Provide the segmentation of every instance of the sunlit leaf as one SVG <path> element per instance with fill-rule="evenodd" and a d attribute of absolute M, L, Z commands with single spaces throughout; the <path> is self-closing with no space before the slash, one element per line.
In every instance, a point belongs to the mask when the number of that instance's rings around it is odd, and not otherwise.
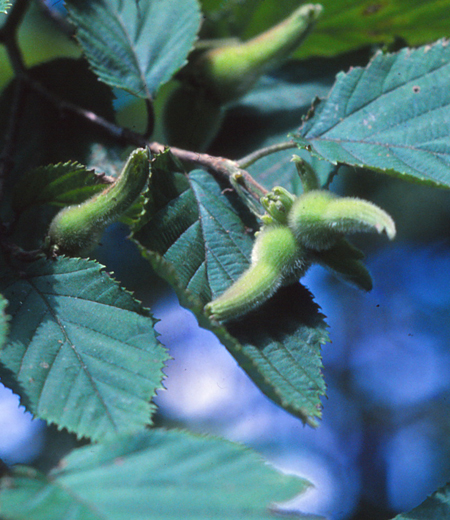
<path fill-rule="evenodd" d="M 378 53 L 366 68 L 355 68 L 348 73 L 339 75 L 329 97 L 317 106 L 315 115 L 300 128 L 299 145 L 310 149 L 319 156 L 331 162 L 366 167 L 392 174 L 406 176 L 413 180 L 450 187 L 450 47 L 445 40 L 432 45 L 413 50 L 406 49 L 396 54 L 386 54 Z"/>
<path fill-rule="evenodd" d="M 275 502 L 283 501 L 305 491 L 310 485 L 307 481 L 279 473 L 264 462 L 257 454 L 246 448 L 220 439 L 196 436 L 185 432 L 154 429 L 134 436 L 123 437 L 115 441 L 74 450 L 63 462 L 62 467 L 45 476 L 30 468 L 17 468 L 11 476 L 0 481 L 0 514 L 7 520 L 59 520 L 64 517 L 79 520 L 149 520 L 185 519 L 206 520 L 216 519 L 267 520 L 274 518 L 270 510 Z"/>
<path fill-rule="evenodd" d="M 69 10 L 70 18 L 77 27 L 77 37 L 93 69 L 102 81 L 112 86 L 121 88 L 141 98 L 152 98 L 161 84 L 166 82 L 183 66 L 196 38 L 201 18 L 199 6 L 196 0 L 171 0 L 170 2 L 158 0 L 143 0 L 136 2 L 121 0 L 67 0 L 66 4 Z"/>
<path fill-rule="evenodd" d="M 450 34 L 447 18 L 450 5 L 450 0 L 319 0 L 324 9 L 314 30 L 294 54 L 298 59 L 313 56 L 333 56 L 375 43 L 391 43 L 396 38 L 402 38 L 412 45 L 419 45 L 433 41 Z M 244 39 L 250 38 L 274 25 L 290 14 L 299 4 L 299 0 L 266 0 L 262 2 L 258 0 L 245 0 L 238 2 L 223 2 L 219 0 L 201 0 L 206 13 L 206 22 L 203 28 L 205 37 L 221 37 L 238 36 Z"/>
<path fill-rule="evenodd" d="M 15 375 L 19 388 L 13 387 L 34 415 L 83 436 L 98 440 L 120 433 L 137 431 L 150 422 L 154 406 L 149 401 L 161 385 L 163 365 L 168 356 L 156 338 L 151 315 L 93 261 L 60 257 L 56 260 L 41 260 L 12 269 L 4 269 L 0 281 L 1 290 L 9 302 L 8 311 L 11 317 L 9 340 L 0 353 L 0 362 Z"/>

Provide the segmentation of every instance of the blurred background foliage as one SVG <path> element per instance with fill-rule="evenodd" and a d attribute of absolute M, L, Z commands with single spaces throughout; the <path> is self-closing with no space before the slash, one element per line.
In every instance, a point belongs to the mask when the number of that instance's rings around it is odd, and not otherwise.
<path fill-rule="evenodd" d="M 398 239 L 388 246 L 381 240 L 360 238 L 358 243 L 367 253 L 367 262 L 376 284 L 368 296 L 337 281 L 320 268 L 313 268 L 304 281 L 327 316 L 333 342 L 324 347 L 325 378 L 328 384 L 328 398 L 324 403 L 324 418 L 318 430 L 303 427 L 300 422 L 263 397 L 211 334 L 198 328 L 192 315 L 179 307 L 167 286 L 154 275 L 131 243 L 125 242 L 126 229 L 119 224 L 110 227 L 95 255 L 162 320 L 157 328 L 174 359 L 167 368 L 166 390 L 158 395 L 159 425 L 175 425 L 202 432 L 210 432 L 248 444 L 281 469 L 304 476 L 315 484 L 316 489 L 294 507 L 333 519 L 383 520 L 419 504 L 426 495 L 450 479 L 450 323 L 448 318 L 450 307 L 450 191 L 415 185 L 361 169 L 341 168 L 331 184 L 332 191 L 368 198 L 386 209 L 397 222 Z M 403 46 L 430 42 L 449 34 L 448 16 L 450 1 L 390 0 L 324 0 L 324 14 L 315 32 L 290 62 L 262 80 L 252 92 L 229 107 L 221 130 L 208 152 L 235 159 L 281 139 L 298 126 L 315 96 L 325 97 L 338 71 L 367 63 L 375 50 L 384 44 L 393 51 Z M 72 435 L 48 427 L 17 410 L 17 400 L 7 389 L 0 392 L 0 458 L 9 463 L 34 461 L 35 466 L 46 471 L 64 454 L 78 443 Z M 286 16 L 297 4 L 296 0 L 272 1 L 248 0 L 202 0 L 205 16 L 203 37 L 253 36 Z M 62 2 L 48 0 L 49 11 L 41 2 L 33 2 L 19 33 L 27 66 L 42 64 L 56 58 L 81 56 L 68 26 L 61 26 Z M 114 103 L 118 122 L 140 131 L 146 124 L 142 101 L 118 93 Z M 267 187 L 280 183 L 292 190 L 289 153 L 252 167 L 267 170 Z M 163 140 L 157 117 L 172 86 L 169 82 L 160 92 L 155 103 L 156 122 L 155 140 Z M 5 88 L 12 75 L 4 50 L 0 49 L 0 87 Z M 81 72 L 66 70 L 63 85 L 80 82 Z M 92 163 L 97 162 L 102 149 L 90 150 Z M 83 130 L 75 126 L 74 134 Z"/>

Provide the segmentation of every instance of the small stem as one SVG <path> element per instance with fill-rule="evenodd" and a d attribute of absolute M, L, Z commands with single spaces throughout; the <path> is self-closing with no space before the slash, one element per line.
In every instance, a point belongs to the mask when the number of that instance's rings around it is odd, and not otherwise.
<path fill-rule="evenodd" d="M 20 119 L 20 111 L 23 106 L 23 98 L 24 86 L 29 88 L 44 98 L 61 111 L 69 111 L 88 121 L 102 130 L 112 138 L 138 147 L 147 148 L 154 154 L 162 153 L 167 147 L 157 142 L 148 142 L 145 136 L 131 130 L 119 126 L 91 111 L 70 102 L 63 100 L 29 75 L 26 69 L 19 73 L 16 93 L 11 115 L 10 129 L 6 136 L 4 149 L 0 158 L 3 164 L 0 163 L 0 192 L 3 180 L 2 176 L 6 175 L 11 165 L 11 157 L 14 146 L 17 129 Z M 247 200 L 250 206 L 252 206 L 251 200 L 258 202 L 269 191 L 262 186 L 246 171 L 236 162 L 225 158 L 181 149 L 176 147 L 170 147 L 171 153 L 180 160 L 191 165 L 203 168 L 215 174 L 226 178 L 232 186 L 240 192 Z"/>
<path fill-rule="evenodd" d="M 5 45 L 10 63 L 16 76 L 20 77 L 24 75 L 26 70 L 22 54 L 17 42 L 17 30 L 22 21 L 28 7 L 29 0 L 16 0 L 3 27 L 0 30 L 0 42 Z"/>
<path fill-rule="evenodd" d="M 73 103 L 64 100 L 46 88 L 44 85 L 27 75 L 26 80 L 31 89 L 43 97 L 49 102 L 58 108 L 62 112 L 67 111 L 75 114 L 89 121 L 96 126 L 104 130 L 111 137 L 120 141 L 124 141 L 131 144 L 141 147 L 145 147 L 146 141 L 142 135 L 114 124 L 102 117 L 89 110 L 83 108 Z"/>
<path fill-rule="evenodd" d="M 148 142 L 145 136 L 126 128 L 121 127 L 92 112 L 72 103 L 65 101 L 50 91 L 43 85 L 26 75 L 26 80 L 32 89 L 42 96 L 62 111 L 69 111 L 89 121 L 106 132 L 109 136 L 122 142 L 139 147 L 148 147 L 153 154 L 162 153 L 168 146 L 155 142 Z M 266 194 L 268 190 L 262 186 L 236 162 L 225 158 L 213 156 L 203 153 L 194 152 L 170 146 L 171 153 L 180 160 L 189 164 L 202 167 L 221 176 L 237 181 L 253 198 L 259 202 L 260 197 Z"/>
<path fill-rule="evenodd" d="M 2 459 L 0 459 L 0 478 L 1 478 L 11 473 L 8 466 L 4 463 Z"/>
<path fill-rule="evenodd" d="M 18 135 L 22 112 L 23 112 L 24 102 L 26 92 L 23 80 L 18 78 L 14 86 L 13 97 L 9 119 L 8 127 L 5 133 L 4 141 L 4 145 L 0 155 L 0 199 L 2 198 L 3 192 L 3 185 L 6 177 L 8 176 L 14 165 L 13 157 Z"/>
<path fill-rule="evenodd" d="M 295 142 L 291 141 L 280 143 L 269 146 L 256 151 L 244 157 L 237 161 L 237 165 L 241 168 L 246 168 L 260 159 L 264 157 L 272 154 L 281 151 L 298 148 Z"/>
<path fill-rule="evenodd" d="M 8 39 L 14 38 L 16 32 L 18 27 L 22 21 L 25 14 L 28 8 L 30 0 L 15 0 L 6 20 L 3 26 L 0 30 L 0 42 L 6 43 Z"/>
<path fill-rule="evenodd" d="M 153 100 L 146 98 L 145 102 L 147 114 L 147 118 L 145 134 L 144 133 L 145 138 L 149 139 L 152 134 L 154 130 L 155 117 L 153 105 Z"/>
<path fill-rule="evenodd" d="M 10 63 L 12 68 L 14 72 L 17 77 L 21 77 L 25 74 L 26 68 L 24 63 L 22 54 L 18 45 L 16 39 L 15 35 L 13 35 L 5 41 L 5 45 Z"/>
<path fill-rule="evenodd" d="M 194 152 L 185 150 L 175 147 L 169 147 L 172 154 L 183 162 L 203 167 L 209 171 L 216 173 L 224 177 L 228 178 L 233 186 L 237 184 L 248 192 L 255 200 L 259 202 L 260 198 L 269 192 L 262 186 L 246 171 L 239 166 L 238 162 L 221 157 L 213 156 L 203 153 Z M 159 143 L 153 142 L 148 145 L 152 153 L 160 153 L 168 147 Z"/>

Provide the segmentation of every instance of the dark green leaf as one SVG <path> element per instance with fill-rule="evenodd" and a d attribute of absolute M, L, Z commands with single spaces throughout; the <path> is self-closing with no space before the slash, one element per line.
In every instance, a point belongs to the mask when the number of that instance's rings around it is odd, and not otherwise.
<path fill-rule="evenodd" d="M 60 258 L 56 260 L 42 260 L 17 267 L 17 271 L 4 270 L 0 282 L 3 294 L 9 301 L 9 312 L 11 316 L 9 341 L 0 354 L 0 362 L 15 375 L 20 388 L 13 388 L 29 406 L 31 412 L 37 416 L 77 434 L 97 440 L 119 433 L 134 432 L 148 424 L 154 407 L 149 401 L 161 385 L 163 365 L 168 356 L 157 340 L 151 315 L 94 262 L 81 259 Z"/>
<path fill-rule="evenodd" d="M 248 266 L 253 241 L 251 231 L 255 224 L 245 207 L 235 194 L 226 192 L 227 185 L 218 182 L 205 172 L 196 169 L 187 176 L 169 167 L 167 158 L 161 157 L 154 165 L 150 190 L 152 201 L 148 208 L 150 219 L 134 236 L 157 272 L 173 285 L 182 303 L 195 313 L 201 325 L 213 331 L 263 392 L 286 409 L 313 425 L 321 410 L 320 397 L 326 392 L 321 370 L 320 345 L 327 341 L 324 321 L 308 291 L 298 284 L 283 289 L 258 310 L 228 328 L 212 324 L 204 315 L 202 310 L 205 303 L 225 290 Z"/>
<path fill-rule="evenodd" d="M 394 520 L 445 520 L 450 518 L 450 484 L 447 485 L 439 489 L 433 494 L 426 499 L 423 503 L 409 512 L 396 516 Z"/>
<path fill-rule="evenodd" d="M 34 167 L 58 162 L 77 161 L 83 164 L 89 164 L 87 158 L 96 142 L 111 145 L 111 141 L 91 123 L 69 111 L 63 111 L 35 92 L 30 90 L 23 107 L 22 118 L 26 123 L 19 126 L 16 145 L 17 153 L 13 156 L 15 167 L 14 173 L 18 176 Z M 115 118 L 112 103 L 112 94 L 109 88 L 98 81 L 84 60 L 63 58 L 28 69 L 33 78 L 46 86 L 56 96 L 79 106 L 111 121 Z M 7 131 L 15 84 L 15 80 L 3 91 L 0 101 L 0 145 Z"/>
<path fill-rule="evenodd" d="M 81 203 L 105 188 L 104 176 L 100 175 L 80 164 L 75 162 L 69 162 L 39 167 L 25 175 L 14 187 L 13 200 L 13 210 L 21 212 L 29 207 L 46 204 L 50 204 L 61 207 L 68 205 Z"/>
<path fill-rule="evenodd" d="M 0 350 L 5 343 L 7 339 L 9 328 L 9 321 L 8 317 L 6 313 L 6 309 L 8 304 L 7 300 L 4 299 L 2 295 L 0 295 Z"/>
<path fill-rule="evenodd" d="M 413 180 L 450 187 L 450 46 L 443 41 L 431 46 L 427 46 L 414 50 L 405 49 L 397 54 L 386 54 L 378 53 L 366 68 L 355 68 L 347 74 L 340 74 L 328 98 L 318 106 L 315 114 L 300 130 L 298 142 L 301 147 L 309 147 L 315 153 L 331 162 L 366 167 L 392 174 L 407 176 Z"/>
<path fill-rule="evenodd" d="M 109 85 L 126 90 L 139 97 L 151 99 L 162 84 L 166 82 L 183 66 L 196 38 L 201 18 L 199 6 L 196 0 L 171 0 L 170 2 L 158 0 L 142 0 L 138 3 L 122 0 L 67 0 L 70 17 L 77 27 L 77 36 L 92 67 L 101 80 Z"/>
<path fill-rule="evenodd" d="M 288 63 L 275 73 L 263 77 L 253 90 L 228 111 L 224 123 L 223 130 L 216 141 L 212 153 L 228 157 L 241 157 L 258 149 L 288 140 L 288 134 L 296 131 L 301 120 L 310 109 L 315 96 L 326 96 L 334 81 L 335 75 L 348 60 L 320 60 L 306 63 L 294 62 Z M 299 150 L 286 150 L 262 158 L 248 168 L 249 173 L 266 188 L 281 185 L 293 192 L 299 193 L 301 189 L 295 168 L 290 161 L 293 154 Z M 330 163 L 310 156 L 306 151 L 302 153 L 304 159 L 312 163 L 325 183 L 333 167 Z"/>
<path fill-rule="evenodd" d="M 0 495 L 0 512 L 6 520 L 49 520 L 67 518 L 78 520 L 93 520 L 97 518 L 105 520 L 153 520 L 184 519 L 207 520 L 215 519 L 266 520 L 274 518 L 269 509 L 273 503 L 283 501 L 305 491 L 310 485 L 306 481 L 279 473 L 269 466 L 255 453 L 241 446 L 220 439 L 196 436 L 178 431 L 151 430 L 138 435 L 75 450 L 64 460 L 63 469 L 54 471 L 47 477 L 27 468 L 16 470 L 11 477 L 3 480 Z M 60 516 L 53 516 L 58 505 Z"/>

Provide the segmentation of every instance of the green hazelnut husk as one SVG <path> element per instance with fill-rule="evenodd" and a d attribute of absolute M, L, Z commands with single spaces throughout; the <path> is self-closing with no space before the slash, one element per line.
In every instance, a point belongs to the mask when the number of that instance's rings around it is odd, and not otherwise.
<path fill-rule="evenodd" d="M 300 7 L 282 22 L 256 37 L 245 42 L 230 39 L 221 44 L 204 45 L 200 42 L 186 67 L 177 75 L 181 82 L 170 95 L 165 105 L 163 118 L 166 140 L 169 145 L 196 151 L 205 151 L 217 134 L 222 122 L 224 109 L 227 105 L 243 96 L 252 89 L 258 80 L 267 72 L 281 65 L 303 41 L 312 29 L 323 8 L 317 4 L 307 4 Z"/>
<path fill-rule="evenodd" d="M 277 225 L 270 225 L 262 228 L 256 237 L 252 252 L 250 267 L 220 296 L 205 306 L 205 312 L 215 320 L 224 322 L 235 319 L 257 308 L 275 293 L 280 286 L 286 283 L 291 283 L 295 278 L 299 278 L 308 267 L 308 263 L 292 233 L 287 226 Z"/>
<path fill-rule="evenodd" d="M 122 171 L 117 180 L 102 192 L 82 203 L 64 208 L 55 216 L 50 225 L 44 247 L 50 255 L 61 254 L 72 256 L 85 256 L 95 248 L 101 237 L 106 226 L 119 219 L 123 213 L 131 207 L 143 190 L 149 177 L 149 155 L 147 149 L 136 149 L 129 157 Z"/>
<path fill-rule="evenodd" d="M 298 197 L 294 203 L 288 217 L 288 224 L 299 242 L 306 247 L 316 251 L 321 251 L 331 248 L 343 235 L 361 232 L 371 232 L 384 233 L 392 240 L 396 234 L 395 224 L 390 216 L 384 211 L 373 203 L 360 199 L 348 197 L 339 197 L 326 190 L 312 190 Z"/>
<path fill-rule="evenodd" d="M 251 90 L 262 75 L 279 66 L 296 50 L 311 31 L 322 11 L 322 6 L 318 4 L 305 4 L 296 9 L 289 17 L 265 32 L 245 42 L 235 42 L 211 49 L 200 55 L 192 64 L 188 72 L 193 82 L 201 85 L 207 90 L 209 95 L 217 100 L 222 104 L 227 104 L 241 97 Z"/>
<path fill-rule="evenodd" d="M 385 233 L 390 239 L 394 238 L 396 231 L 394 221 L 386 212 L 371 202 L 349 197 L 339 197 L 328 191 L 317 189 L 319 181 L 313 169 L 299 158 L 294 156 L 294 161 L 299 172 L 305 192 L 297 198 L 282 187 L 276 187 L 261 198 L 261 203 L 267 213 L 261 217 L 264 225 L 256 236 L 251 257 L 251 265 L 223 294 L 205 306 L 206 314 L 216 320 L 223 322 L 237 318 L 256 308 L 273 295 L 281 285 L 292 283 L 302 277 L 312 263 L 317 263 L 327 268 L 339 277 L 352 284 L 367 291 L 372 290 L 372 280 L 369 272 L 363 263 L 364 254 L 344 238 L 345 234 L 360 232 L 370 232 Z"/>

